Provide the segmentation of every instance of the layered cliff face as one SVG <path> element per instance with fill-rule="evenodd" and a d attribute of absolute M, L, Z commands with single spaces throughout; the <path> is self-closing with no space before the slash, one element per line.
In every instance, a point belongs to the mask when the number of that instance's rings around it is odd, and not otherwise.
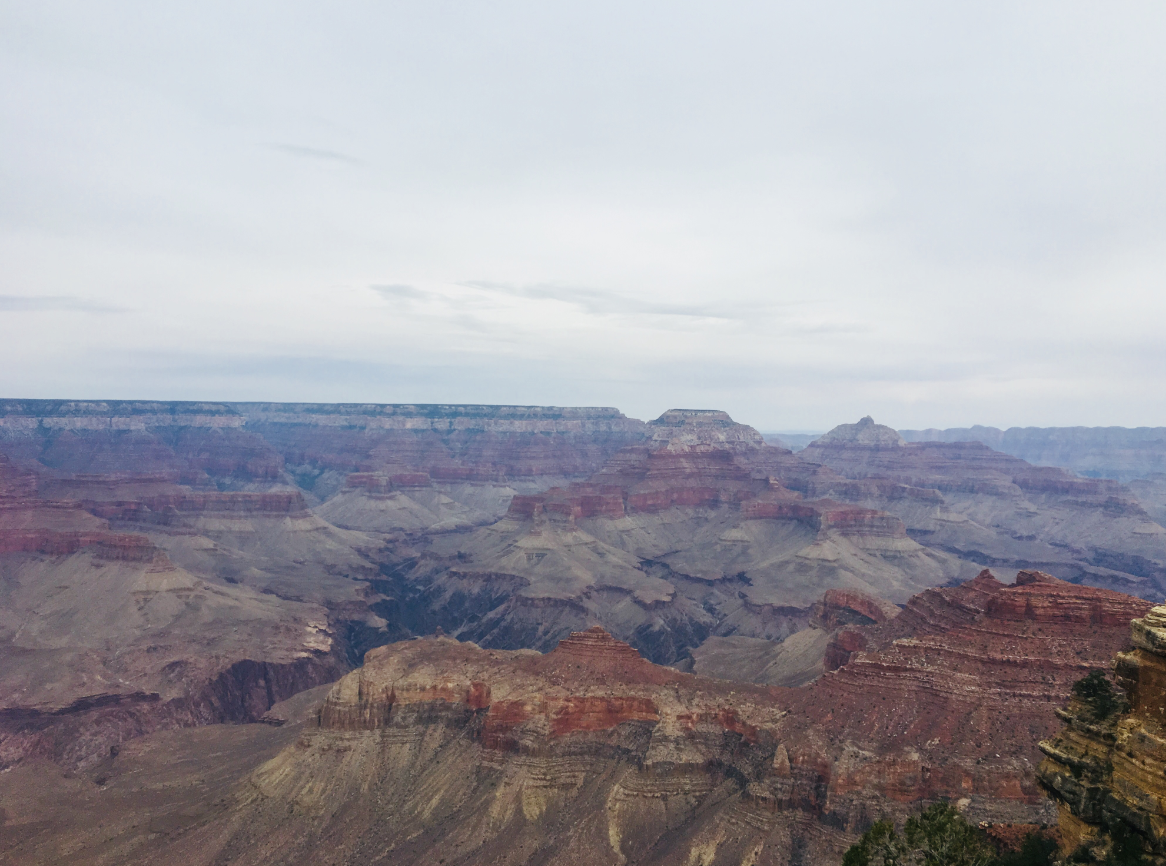
<path fill-rule="evenodd" d="M 0 708 L 33 714 L 11 756 L 76 741 L 65 762 L 92 758 L 110 741 L 149 728 L 151 719 L 251 718 L 259 698 L 223 703 L 249 710 L 202 712 L 200 695 L 232 671 L 249 670 L 251 696 L 283 677 L 271 664 L 313 668 L 303 683 L 358 663 L 368 647 L 441 628 L 490 647 L 550 649 L 570 632 L 600 623 L 657 662 L 780 685 L 801 685 L 860 649 L 858 601 L 830 607 L 834 590 L 899 605 L 921 590 L 969 577 L 988 561 L 1019 567 L 1037 563 L 1064 575 L 1113 586 L 1154 587 L 1159 527 L 1134 508 L 1124 488 L 1039 469 L 984 449 L 906 445 L 868 419 L 836 431 L 804 457 L 774 447 L 721 411 L 671 410 L 647 425 L 612 410 L 534 407 L 8 402 L 0 419 L 0 653 L 8 678 L 0 678 Z M 56 713 L 101 710 L 105 740 L 76 737 Z"/>
<path fill-rule="evenodd" d="M 977 426 L 969 428 L 936 429 L 899 431 L 907 442 L 960 442 L 975 441 L 1039 466 L 1058 466 L 1088 477 L 1109 478 L 1126 482 L 1166 471 L 1166 427 L 1121 428 L 1117 427 L 1010 428 L 1006 430 L 990 427 Z"/>
<path fill-rule="evenodd" d="M 321 708 L 319 725 L 251 776 L 219 819 L 186 833 L 160 855 L 195 863 L 317 863 L 324 851 L 333 863 L 537 863 L 626 864 L 660 862 L 741 863 L 829 862 L 840 858 L 842 836 L 809 820 L 801 810 L 785 813 L 779 805 L 797 783 L 771 728 L 782 712 L 769 689 L 717 683 L 652 665 L 599 629 L 572 635 L 550 654 L 490 651 L 446 639 L 421 640 L 370 651 L 364 668 L 339 682 Z"/>
<path fill-rule="evenodd" d="M 367 580 L 376 576 L 385 545 L 405 532 L 442 532 L 488 522 L 504 512 L 518 490 L 537 490 L 594 471 L 611 452 L 648 437 L 647 427 L 612 410 L 523 407 L 381 406 L 119 402 L 6 401 L 0 405 L 0 714 L 0 764 L 45 754 L 67 764 L 92 761 L 120 741 L 160 726 L 253 718 L 290 691 L 336 677 L 371 645 L 401 636 L 400 624 L 372 613 Z"/>
<path fill-rule="evenodd" d="M 257 718 L 275 701 L 340 674 L 345 668 L 324 606 L 278 596 L 179 565 L 167 553 L 189 547 L 218 548 L 207 536 L 194 534 L 191 523 L 238 523 L 240 512 L 254 532 L 255 512 L 270 508 L 272 521 L 311 520 L 295 500 L 232 503 L 232 494 L 157 493 L 169 482 L 139 484 L 137 500 L 48 500 L 36 495 L 41 486 L 34 471 L 20 470 L 0 454 L 0 767 L 39 756 L 72 765 L 95 761 L 123 740 L 158 728 Z M 164 516 L 165 529 L 144 519 L 145 515 Z"/>
<path fill-rule="evenodd" d="M 488 521 L 503 513 L 511 496 L 593 473 L 615 450 L 650 438 L 647 426 L 610 408 L 582 408 L 428 405 L 5 401 L 0 404 L 0 451 L 20 461 L 35 461 L 63 474 L 170 473 L 171 480 L 223 489 L 267 489 L 273 486 L 298 486 L 314 506 L 342 493 L 325 516 L 345 528 L 380 531 L 427 529 L 444 521 L 449 528 Z M 348 484 L 349 474 L 367 476 Z"/>
<path fill-rule="evenodd" d="M 928 547 L 992 567 L 1025 569 L 1038 568 L 1067 579 L 1157 599 L 1166 591 L 1166 529 L 1157 523 L 1129 489 L 1115 481 L 1079 477 L 1052 467 L 1038 467 L 974 442 L 901 442 L 896 432 L 866 419 L 858 425 L 844 425 L 810 445 L 797 456 L 830 469 L 830 474 L 809 479 L 809 495 L 824 496 L 889 512 L 904 521 L 909 537 Z"/>
<path fill-rule="evenodd" d="M 946 797 L 962 801 L 967 816 L 983 820 L 1027 823 L 1046 819 L 1034 773 L 1040 759 L 1036 743 L 1057 729 L 1054 709 L 1068 694 L 1073 683 L 1125 645 L 1127 623 L 1149 610 L 1149 602 L 1115 592 L 1072 585 L 1038 572 L 1021 572 L 1013 585 L 1004 585 L 987 572 L 957 587 L 929 590 L 912 599 L 899 615 L 880 624 L 846 626 L 836 635 L 827 656 L 837 667 L 790 699 L 791 725 L 802 719 L 791 743 L 831 765 L 832 805 L 842 816 L 877 815 L 883 797 L 903 803 Z"/>
<path fill-rule="evenodd" d="M 311 514 L 298 490 L 220 491 L 148 437 L 75 436 L 69 428 L 59 434 L 29 432 L 28 442 L 40 437 L 41 451 L 11 447 L 20 463 L 0 452 L 0 767 L 44 757 L 68 766 L 91 765 L 123 741 L 157 729 L 259 718 L 273 702 L 335 677 L 349 667 L 344 647 L 337 642 L 336 607 L 359 602 L 358 587 L 345 574 L 373 573 L 373 565 L 357 550 L 360 543 Z M 250 472 L 266 472 L 252 461 Z"/>
<path fill-rule="evenodd" d="M 215 817 L 192 823 L 139 862 L 308 863 L 326 853 L 332 863 L 586 863 L 827 864 L 839 862 L 847 845 L 878 817 L 902 818 L 937 798 L 954 801 L 971 820 L 1024 822 L 1048 818 L 1035 785 L 1035 739 L 1056 727 L 1055 711 L 1076 678 L 1123 642 L 1131 618 L 1147 610 L 1143 601 L 1107 591 L 1076 587 L 1036 573 L 1005 586 L 986 573 L 963 587 L 928 591 L 897 616 L 861 597 L 833 597 L 818 610 L 823 625 L 867 630 L 873 647 L 807 687 L 784 689 L 713 680 L 653 665 L 599 628 L 572 634 L 550 653 L 491 650 L 445 638 L 420 639 L 379 648 L 334 687 L 318 712 L 318 724 L 235 789 Z"/>
<path fill-rule="evenodd" d="M 1058 715 L 1066 724 L 1056 737 L 1040 744 L 1046 757 L 1040 768 L 1040 781 L 1058 806 L 1058 820 L 1064 851 L 1078 861 L 1166 863 L 1166 699 L 1166 607 L 1156 607 L 1131 624 L 1132 650 L 1117 655 L 1115 665 L 1118 684 L 1124 689 L 1129 702 L 1111 699 L 1103 686 L 1080 690 Z"/>
<path fill-rule="evenodd" d="M 974 567 L 946 553 L 928 550 L 909 537 L 901 520 L 886 513 L 802 493 L 810 478 L 832 473 L 764 443 L 752 428 L 736 424 L 725 414 L 674 410 L 652 423 L 653 442 L 621 449 L 588 481 L 514 498 L 505 518 L 484 528 L 430 538 L 377 588 L 392 599 L 393 609 L 411 609 L 414 633 L 426 633 L 439 624 L 448 632 L 492 647 L 549 649 L 570 631 L 597 621 L 659 663 L 679 663 L 709 636 L 780 640 L 808 626 L 814 607 L 826 590 L 842 588 L 901 603 L 923 588 L 976 573 Z"/>

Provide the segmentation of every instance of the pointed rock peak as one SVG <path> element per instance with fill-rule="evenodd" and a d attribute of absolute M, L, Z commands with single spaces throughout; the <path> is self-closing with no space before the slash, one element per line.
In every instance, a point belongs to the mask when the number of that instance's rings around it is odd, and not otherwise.
<path fill-rule="evenodd" d="M 763 436 L 752 427 L 735 422 L 727 412 L 716 410 L 670 409 L 649 424 L 653 431 L 653 442 L 655 446 L 664 445 L 673 449 L 680 449 L 705 446 L 725 449 L 756 448 L 765 446 Z"/>
<path fill-rule="evenodd" d="M 870 447 L 896 447 L 904 445 L 905 441 L 895 429 L 876 423 L 871 416 L 865 416 L 857 423 L 839 425 L 812 443 L 810 447 L 825 445 L 852 445 Z"/>
<path fill-rule="evenodd" d="M 557 656 L 566 656 L 589 660 L 642 660 L 638 651 L 625 642 L 617 640 L 601 626 L 596 625 L 584 631 L 572 632 L 568 638 L 561 641 L 553 652 Z"/>

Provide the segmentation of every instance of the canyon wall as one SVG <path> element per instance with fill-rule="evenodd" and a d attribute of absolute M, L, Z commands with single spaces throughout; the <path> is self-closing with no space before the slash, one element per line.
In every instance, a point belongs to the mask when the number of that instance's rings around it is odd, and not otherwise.
<path fill-rule="evenodd" d="M 492 650 L 442 637 L 395 643 L 368 652 L 364 666 L 336 683 L 303 737 L 237 787 L 220 815 L 175 837 L 150 863 L 168 857 L 196 863 L 314 863 L 323 850 L 339 865 L 391 856 L 394 863 L 528 864 L 565 861 L 594 864 L 692 863 L 773 866 L 839 863 L 847 846 L 877 818 L 903 819 L 931 801 L 950 800 L 972 821 L 1033 822 L 1051 817 L 1036 785 L 1036 740 L 1052 732 L 1073 680 L 1123 644 L 1131 620 L 1150 607 L 1140 600 L 1031 573 L 1007 586 L 986 573 L 960 587 L 928 590 L 897 615 L 863 598 L 835 596 L 823 602 L 820 617 L 866 634 L 867 647 L 810 686 L 790 689 L 710 679 L 654 665 L 598 627 L 571 634 L 550 653 Z"/>
<path fill-rule="evenodd" d="M 1126 695 L 1110 696 L 1102 682 L 1090 690 L 1078 689 L 1067 706 L 1057 712 L 1065 726 L 1056 736 L 1040 744 L 1046 757 L 1040 768 L 1040 781 L 1057 804 L 1063 851 L 1077 862 L 1166 863 L 1166 611 L 1166 607 L 1156 607 L 1131 623 L 1132 649 L 1115 657 L 1116 680 Z"/>
<path fill-rule="evenodd" d="M 976 442 L 903 442 L 898 433 L 867 418 L 858 424 L 841 426 L 804 449 L 797 456 L 832 470 L 832 475 L 809 479 L 810 495 L 831 498 L 889 512 L 904 521 L 908 536 L 929 548 L 997 569 L 1039 569 L 1071 581 L 1106 587 L 1156 600 L 1166 593 L 1166 530 L 1128 487 L 1114 480 L 1078 477 L 1062 469 L 1036 466 Z"/>

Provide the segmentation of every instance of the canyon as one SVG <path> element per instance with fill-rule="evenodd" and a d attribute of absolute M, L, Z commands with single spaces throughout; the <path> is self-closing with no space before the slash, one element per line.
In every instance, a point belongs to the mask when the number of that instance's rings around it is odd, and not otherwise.
<path fill-rule="evenodd" d="M 87 773 L 86 803 L 110 821 L 103 831 L 72 816 L 56 832 L 36 824 L 20 792 L 28 777 L 0 778 L 0 799 L 14 840 L 5 862 L 52 860 L 69 843 L 92 863 L 508 863 L 571 862 L 617 864 L 692 862 L 777 864 L 838 862 L 844 849 L 877 817 L 904 818 L 924 802 L 951 799 L 970 820 L 1023 825 L 1052 819 L 1036 785 L 1037 741 L 1058 730 L 1057 710 L 1075 681 L 1124 645 L 1131 623 L 1149 612 L 1150 604 L 1112 591 L 1074 586 L 1037 572 L 1027 572 L 1005 585 L 986 572 L 956 587 L 926 590 L 896 615 L 875 623 L 847 604 L 873 611 L 862 598 L 833 598 L 833 619 L 850 619 L 835 636 L 850 654 L 809 685 L 787 688 L 708 678 L 653 664 L 598 626 L 571 634 L 549 652 L 489 649 L 443 636 L 413 639 L 370 650 L 361 667 L 301 705 L 289 724 L 222 727 L 223 746 L 201 743 L 202 752 L 226 755 L 214 788 L 172 785 L 144 827 L 125 809 L 166 775 L 150 758 L 164 742 L 195 763 L 194 732 L 161 731 L 141 738 Z M 78 782 L 63 776 L 37 781 L 37 800 Z"/>
<path fill-rule="evenodd" d="M 673 409 L 647 424 L 606 408 L 410 405 L 0 401 L 0 768 L 16 779 L 41 766 L 44 797 L 79 796 L 76 778 L 123 781 L 164 773 L 149 750 L 164 741 L 188 750 L 193 767 L 220 746 L 233 762 L 216 774 L 215 798 L 257 786 L 263 760 L 281 761 L 279 774 L 355 773 L 381 792 L 379 809 L 420 816 L 446 779 L 435 768 L 482 762 L 493 769 L 431 814 L 507 838 L 537 786 L 563 815 L 626 808 L 626 820 L 587 818 L 615 860 L 744 857 L 756 848 L 758 862 L 830 862 L 871 819 L 948 797 L 978 821 L 1050 820 L 1035 779 L 1036 741 L 1053 736 L 1070 683 L 1123 648 L 1130 623 L 1166 593 L 1166 530 L 1153 475 L 1124 483 L 1032 464 L 977 442 L 910 441 L 870 419 L 839 427 L 793 454 L 721 411 Z M 237 807 L 272 834 L 252 848 L 201 789 L 175 793 L 192 815 L 166 818 L 178 836 L 203 839 L 240 863 L 271 845 L 325 845 L 349 832 L 317 815 L 310 838 L 282 828 L 274 815 L 302 796 L 278 785 Z M 270 718 L 271 709 L 334 681 L 357 686 L 292 721 Z M 82 839 L 99 863 L 93 829 L 59 815 L 63 836 L 23 835 L 28 863 L 66 838 Z M 340 780 L 311 808 L 372 822 L 372 806 L 351 800 L 352 782 Z M 382 664 L 418 680 L 428 697 L 372 698 Z M 150 841 L 127 824 L 123 853 L 143 857 L 173 834 Z M 382 842 L 419 860 L 435 854 L 385 826 Z M 363 739 L 371 731 L 397 731 L 403 752 L 383 754 Z M 535 757 L 582 782 L 565 792 L 543 778 Z M 463 694 L 461 673 L 472 666 L 490 693 Z M 360 760 L 339 771 L 329 755 L 350 741 Z M 576 845 L 572 831 L 539 825 L 553 845 Z M 317 763 L 296 765 L 293 726 Z M 502 855 L 483 843 L 456 862 Z M 31 819 L 8 804 L 5 830 Z M 402 773 L 430 786 L 395 789 Z"/>

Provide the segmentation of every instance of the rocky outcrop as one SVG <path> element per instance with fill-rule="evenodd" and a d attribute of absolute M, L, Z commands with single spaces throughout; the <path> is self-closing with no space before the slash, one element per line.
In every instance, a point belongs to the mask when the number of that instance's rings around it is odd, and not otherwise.
<path fill-rule="evenodd" d="M 366 862 L 373 851 L 391 852 L 394 863 L 540 863 L 628 864 L 675 862 L 782 864 L 837 861 L 849 837 L 814 820 L 815 794 L 799 788 L 805 774 L 776 740 L 774 726 L 782 716 L 775 693 L 767 688 L 706 680 L 649 664 L 601 631 L 572 635 L 550 654 L 491 651 L 445 639 L 418 640 L 370 651 L 365 666 L 336 685 L 320 712 L 320 725 L 255 773 L 219 819 L 184 836 L 181 855 L 199 863 L 311 862 L 327 849 L 336 863 Z"/>
<path fill-rule="evenodd" d="M 840 425 L 810 443 L 807 447 L 824 448 L 843 446 L 859 446 L 873 448 L 896 448 L 905 444 L 904 439 L 893 429 L 884 425 L 876 424 L 871 416 L 866 416 L 856 423 Z"/>
<path fill-rule="evenodd" d="M 1045 818 L 1034 772 L 1040 759 L 1036 743 L 1057 729 L 1055 709 L 1069 693 L 1072 684 L 1124 646 L 1127 623 L 1149 610 L 1148 602 L 1110 591 L 1071 585 L 1041 573 L 1024 573 L 1010 586 L 985 573 L 959 587 L 929 590 L 912 599 L 901 614 L 880 624 L 846 626 L 833 640 L 826 657 L 838 666 L 791 699 L 791 719 L 801 719 L 806 734 L 790 738 L 800 747 L 829 758 L 836 809 L 848 816 L 877 813 L 878 796 L 906 802 L 945 796 L 965 801 L 969 816 L 992 821 L 1035 821 Z M 850 743 L 850 758 L 839 755 L 830 744 Z"/>
<path fill-rule="evenodd" d="M 1158 864 L 1166 862 L 1166 719 L 1166 607 L 1156 607 L 1131 623 L 1132 650 L 1116 655 L 1116 679 L 1129 698 L 1124 704 L 1105 695 L 1104 687 L 1078 691 L 1066 707 L 1057 713 L 1066 725 L 1057 736 L 1040 744 L 1046 757 L 1040 768 L 1040 781 L 1056 802 L 1063 850 L 1078 862 L 1137 862 Z"/>

